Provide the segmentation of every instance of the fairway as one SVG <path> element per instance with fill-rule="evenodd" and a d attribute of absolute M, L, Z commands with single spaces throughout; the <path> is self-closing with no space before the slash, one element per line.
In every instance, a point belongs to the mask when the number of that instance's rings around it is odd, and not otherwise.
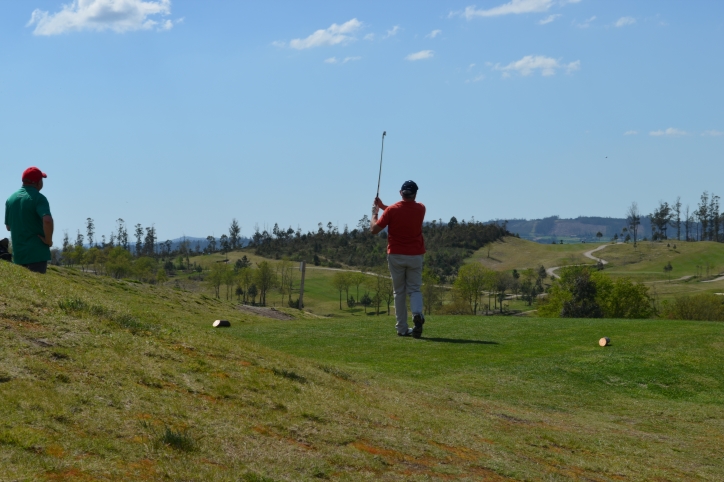
<path fill-rule="evenodd" d="M 471 441 L 469 427 L 482 439 L 514 460 L 537 460 L 541 465 L 534 480 L 563 466 L 576 465 L 592 480 L 650 480 L 654 478 L 720 480 L 724 475 L 721 452 L 724 429 L 724 325 L 715 323 L 638 320 L 554 320 L 530 318 L 520 319 L 484 317 L 429 317 L 422 340 L 394 337 L 393 317 L 337 320 L 261 321 L 248 324 L 233 334 L 243 339 L 290 353 L 336 369 L 356 380 L 372 379 L 384 386 L 410 394 L 400 402 L 418 418 L 417 429 L 458 433 L 459 438 Z M 434 415 L 453 411 L 460 426 L 440 426 Z M 596 344 L 601 336 L 610 336 L 613 346 L 602 348 Z"/>

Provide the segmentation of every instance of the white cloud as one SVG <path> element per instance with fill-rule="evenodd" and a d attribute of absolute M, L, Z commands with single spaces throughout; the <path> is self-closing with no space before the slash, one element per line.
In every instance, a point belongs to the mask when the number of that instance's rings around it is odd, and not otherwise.
<path fill-rule="evenodd" d="M 524 77 L 531 74 L 538 69 L 543 76 L 550 76 L 555 75 L 556 70 L 563 68 L 569 73 L 580 69 L 580 61 L 572 62 L 568 64 L 562 64 L 557 60 L 549 57 L 541 56 L 534 56 L 530 55 L 504 66 L 497 64 L 493 68 L 503 72 L 503 77 L 509 77 L 512 72 L 517 72 Z"/>
<path fill-rule="evenodd" d="M 638 131 L 634 130 L 629 130 L 624 133 L 624 136 L 638 135 Z"/>
<path fill-rule="evenodd" d="M 510 2 L 502 5 L 485 10 L 476 8 L 475 6 L 469 6 L 462 12 L 462 16 L 469 20 L 476 17 L 491 17 L 512 14 L 519 14 L 539 12 L 546 12 L 553 4 L 553 0 L 511 0 Z"/>
<path fill-rule="evenodd" d="M 467 71 L 469 71 L 474 67 L 475 67 L 476 64 L 475 63 L 471 63 L 471 65 L 470 63 L 467 69 Z"/>
<path fill-rule="evenodd" d="M 46 11 L 36 9 L 32 12 L 30 20 L 26 26 L 35 25 L 34 35 L 55 35 L 73 31 L 80 31 L 85 30 L 98 31 L 111 30 L 119 33 L 128 31 L 153 29 L 168 30 L 180 21 L 165 20 L 160 22 L 149 17 L 156 15 L 169 15 L 171 11 L 171 0 L 148 1 L 140 0 L 74 0 L 69 4 L 63 5 L 60 11 L 52 14 Z"/>
<path fill-rule="evenodd" d="M 651 131 L 649 134 L 652 136 L 666 136 L 675 137 L 688 135 L 688 133 L 682 130 L 675 128 L 669 128 L 663 130 Z"/>
<path fill-rule="evenodd" d="M 579 28 L 586 29 L 584 28 L 589 28 L 591 23 L 598 17 L 594 16 L 593 16 L 580 23 L 578 23 L 574 22 L 574 25 Z"/>
<path fill-rule="evenodd" d="M 286 42 L 282 41 L 274 41 L 270 44 L 272 45 L 276 47 L 277 47 L 281 48 L 286 46 Z"/>
<path fill-rule="evenodd" d="M 724 136 L 724 132 L 719 131 L 715 130 L 709 130 L 705 131 L 701 134 L 702 136 L 713 137 L 717 137 Z"/>
<path fill-rule="evenodd" d="M 410 61 L 414 61 L 432 58 L 434 55 L 434 51 L 432 50 L 425 50 L 410 54 L 404 58 L 406 60 Z"/>
<path fill-rule="evenodd" d="M 615 26 L 618 27 L 622 27 L 635 24 L 636 23 L 636 19 L 635 18 L 626 16 L 627 17 L 622 17 L 616 21 Z"/>
<path fill-rule="evenodd" d="M 471 79 L 468 79 L 464 82 L 467 83 L 475 83 L 483 80 L 486 78 L 484 74 L 481 74 Z"/>
<path fill-rule="evenodd" d="M 450 12 L 449 17 L 462 16 L 469 20 L 476 17 L 492 17 L 513 14 L 521 14 L 541 12 L 546 12 L 553 6 L 557 4 L 561 6 L 572 3 L 579 3 L 581 0 L 511 0 L 510 2 L 488 9 L 477 9 L 475 5 L 466 7 L 464 11 Z"/>
<path fill-rule="evenodd" d="M 383 38 L 385 39 L 391 37 L 395 36 L 401 29 L 399 29 L 401 28 L 397 25 L 392 28 L 393 29 L 387 30 L 387 31 Z"/>
<path fill-rule="evenodd" d="M 363 26 L 355 17 L 341 25 L 333 24 L 328 29 L 321 29 L 316 31 L 304 39 L 294 39 L 289 42 L 290 47 L 298 50 L 324 46 L 331 46 L 349 42 L 355 38 L 350 35 Z"/>
<path fill-rule="evenodd" d="M 540 20 L 538 23 L 541 25 L 545 25 L 554 21 L 556 18 L 561 17 L 561 14 L 552 14 L 545 18 Z"/>
<path fill-rule="evenodd" d="M 369 33 L 363 37 L 364 40 L 368 40 L 370 41 L 374 40 L 375 36 L 375 34 L 373 33 Z"/>
<path fill-rule="evenodd" d="M 325 63 L 333 64 L 342 63 L 340 64 L 345 64 L 352 61 L 356 61 L 361 59 L 361 57 L 359 56 L 355 56 L 353 57 L 344 57 L 346 58 L 340 60 L 335 57 L 331 57 L 324 60 Z"/>
<path fill-rule="evenodd" d="M 571 62 L 565 66 L 566 68 L 566 73 L 569 74 L 575 71 L 576 71 L 580 70 L 580 66 L 581 64 L 580 60 L 576 60 L 578 61 Z"/>
<path fill-rule="evenodd" d="M 433 39 L 443 32 L 442 31 L 438 29 L 436 29 L 434 30 L 425 36 L 427 38 L 431 38 Z"/>

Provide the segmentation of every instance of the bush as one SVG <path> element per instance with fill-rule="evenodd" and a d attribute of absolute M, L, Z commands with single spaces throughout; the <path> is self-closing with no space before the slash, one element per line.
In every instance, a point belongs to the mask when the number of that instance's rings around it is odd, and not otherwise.
<path fill-rule="evenodd" d="M 706 293 L 689 296 L 684 296 L 676 298 L 673 302 L 664 301 L 663 305 L 662 316 L 669 319 L 708 321 L 724 321 L 724 297 Z"/>
<path fill-rule="evenodd" d="M 638 319 L 651 317 L 654 313 L 647 286 L 641 284 L 633 283 L 630 279 L 624 278 L 613 281 L 602 272 L 596 271 L 587 266 L 579 266 L 565 268 L 561 270 L 560 278 L 555 280 L 549 291 L 549 295 L 541 300 L 538 312 L 540 316 L 548 317 L 607 318 L 634 318 Z"/>

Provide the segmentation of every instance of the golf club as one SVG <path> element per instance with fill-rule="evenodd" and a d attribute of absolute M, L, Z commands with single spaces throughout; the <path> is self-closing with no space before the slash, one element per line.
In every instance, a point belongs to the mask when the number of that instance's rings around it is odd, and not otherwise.
<path fill-rule="evenodd" d="M 376 199 L 377 198 L 379 197 L 379 192 L 381 176 L 382 162 L 384 146 L 384 139 L 386 135 L 386 131 L 383 131 L 382 138 L 382 146 L 380 160 L 380 165 L 378 179 L 378 183 Z"/>

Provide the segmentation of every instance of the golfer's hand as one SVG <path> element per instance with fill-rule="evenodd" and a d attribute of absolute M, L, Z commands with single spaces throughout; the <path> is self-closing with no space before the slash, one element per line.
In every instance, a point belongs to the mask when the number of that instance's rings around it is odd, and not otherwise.
<path fill-rule="evenodd" d="M 379 197 L 376 197 L 374 201 L 374 205 L 379 208 L 384 210 L 385 208 L 386 210 L 387 206 L 383 204 Z"/>
<path fill-rule="evenodd" d="M 46 238 L 44 236 L 38 235 L 42 242 L 50 247 L 52 247 L 52 239 L 48 240 L 46 240 Z"/>

